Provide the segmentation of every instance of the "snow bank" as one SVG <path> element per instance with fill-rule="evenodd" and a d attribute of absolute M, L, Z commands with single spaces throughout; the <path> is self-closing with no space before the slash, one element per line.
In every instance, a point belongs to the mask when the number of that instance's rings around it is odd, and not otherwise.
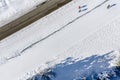
<path fill-rule="evenodd" d="M 14 20 L 23 15 L 32 10 L 39 4 L 45 1 L 46 0 L 0 0 L 0 27 Z"/>

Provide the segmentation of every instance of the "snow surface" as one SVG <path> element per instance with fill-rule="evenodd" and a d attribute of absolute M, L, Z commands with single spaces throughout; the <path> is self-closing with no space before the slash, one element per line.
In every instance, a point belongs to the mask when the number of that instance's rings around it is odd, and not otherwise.
<path fill-rule="evenodd" d="M 47 0 L 0 0 L 0 27 L 14 20 L 23 15 L 32 10 L 36 8 L 37 5 Z"/>
<path fill-rule="evenodd" d="M 0 76 L 1 74 L 0 80 L 9 80 L 7 79 L 14 80 L 19 80 L 24 74 L 37 68 L 40 67 L 40 69 L 44 69 L 48 67 L 50 67 L 60 62 L 66 58 L 71 57 L 75 58 L 75 59 L 79 58 L 81 60 L 94 55 L 102 55 L 111 51 L 118 51 L 117 56 L 119 53 L 119 49 L 120 37 L 119 39 L 120 33 L 120 27 L 119 29 L 120 23 L 120 14 L 119 16 L 120 1 L 118 0 L 96 0 L 75 0 L 70 3 L 52 13 L 45 17 L 39 20 L 18 32 L 17 32 L 9 37 L 1 41 L 0 42 L 0 52 L 2 66 L 1 64 L 0 69 Z M 80 5 L 84 5 L 87 4 L 88 10 L 79 13 L 78 6 Z M 110 9 L 105 8 L 110 4 L 114 3 L 118 4 Z M 14 55 L 18 55 L 20 57 L 18 57 Z M 3 63 L 6 62 L 6 64 Z M 12 57 L 15 56 L 14 58 Z M 50 63 L 53 62 L 52 64 Z"/>

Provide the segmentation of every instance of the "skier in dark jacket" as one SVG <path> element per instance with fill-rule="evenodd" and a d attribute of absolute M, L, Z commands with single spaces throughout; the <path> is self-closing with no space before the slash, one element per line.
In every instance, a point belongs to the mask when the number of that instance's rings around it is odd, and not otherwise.
<path fill-rule="evenodd" d="M 107 9 L 109 9 L 114 6 L 116 6 L 116 4 L 112 4 L 111 6 L 110 3 L 107 7 Z"/>

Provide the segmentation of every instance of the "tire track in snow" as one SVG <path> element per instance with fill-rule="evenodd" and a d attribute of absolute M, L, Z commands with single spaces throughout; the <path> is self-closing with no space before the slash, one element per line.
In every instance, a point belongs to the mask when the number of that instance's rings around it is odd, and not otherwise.
<path fill-rule="evenodd" d="M 106 0 L 104 1 L 92 9 L 88 11 L 84 14 L 77 17 L 65 25 L 63 26 L 59 29 L 55 31 L 43 38 L 33 43 L 25 48 L 19 52 L 18 51 L 17 55 L 7 58 L 7 60 L 10 60 L 19 56 L 21 56 L 22 53 L 31 48 L 35 45 L 38 44 L 38 43 L 43 41 L 57 33 L 62 30 L 66 28 L 66 27 L 74 22 L 80 18 L 90 13 L 98 8 L 107 2 L 111 0 Z"/>

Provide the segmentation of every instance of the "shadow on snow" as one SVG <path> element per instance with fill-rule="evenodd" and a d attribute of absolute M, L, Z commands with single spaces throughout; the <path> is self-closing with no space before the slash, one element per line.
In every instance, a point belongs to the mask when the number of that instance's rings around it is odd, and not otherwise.
<path fill-rule="evenodd" d="M 108 63 L 112 60 L 113 60 L 114 57 L 110 57 L 110 54 L 114 52 L 112 51 L 108 53 L 105 53 L 107 54 L 101 56 L 95 55 L 88 57 L 82 60 L 78 60 L 78 61 L 72 59 L 74 58 L 70 57 L 66 59 L 59 64 L 55 65 L 53 68 L 47 69 L 42 73 L 34 75 L 31 79 L 27 79 L 30 80 L 119 80 L 120 78 L 120 68 L 116 67 L 110 67 L 109 69 L 110 63 Z"/>

